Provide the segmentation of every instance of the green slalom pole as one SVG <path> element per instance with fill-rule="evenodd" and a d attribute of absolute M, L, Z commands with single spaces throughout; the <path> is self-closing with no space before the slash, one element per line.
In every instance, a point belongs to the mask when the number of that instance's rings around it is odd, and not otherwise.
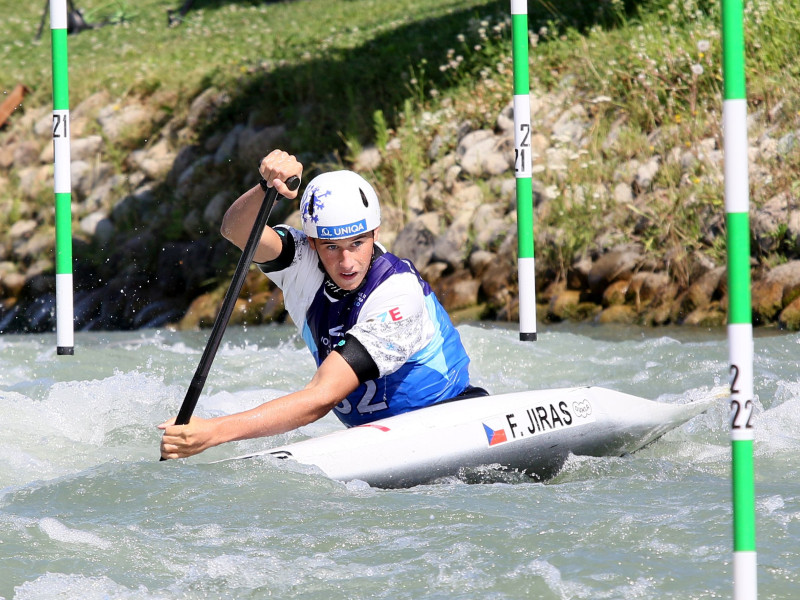
<path fill-rule="evenodd" d="M 732 458 L 732 486 L 734 550 L 733 559 L 734 600 L 751 600 L 757 598 L 757 572 L 753 445 L 754 441 L 753 416 L 754 403 L 753 368 L 754 349 L 751 311 L 749 197 L 747 117 L 744 59 L 743 0 L 722 0 L 722 27 L 724 94 L 723 117 L 725 172 L 725 202 L 727 222 L 728 264 L 728 332 L 731 381 L 730 391 Z"/>
<path fill-rule="evenodd" d="M 71 215 L 70 136 L 67 39 L 67 0 L 50 0 L 50 12 L 52 52 L 54 175 L 56 242 L 56 330 L 58 355 L 74 355 L 72 248 Z"/>
<path fill-rule="evenodd" d="M 515 165 L 518 235 L 518 264 L 520 341 L 533 341 L 537 340 L 536 319 L 536 299 L 533 220 L 530 96 L 528 45 L 529 45 L 528 28 L 527 0 L 511 0 L 513 69 L 513 98 L 515 137 Z"/>

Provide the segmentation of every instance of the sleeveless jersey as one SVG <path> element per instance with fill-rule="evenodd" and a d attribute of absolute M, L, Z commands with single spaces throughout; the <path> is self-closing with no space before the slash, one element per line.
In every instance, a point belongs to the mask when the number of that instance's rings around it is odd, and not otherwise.
<path fill-rule="evenodd" d="M 409 261 L 385 252 L 375 258 L 362 286 L 339 300 L 325 293 L 324 274 L 318 266 L 316 254 L 301 231 L 289 230 L 295 241 L 295 257 L 288 268 L 267 275 L 283 290 L 286 307 L 319 366 L 336 346 L 343 343 L 347 332 L 359 340 L 378 367 L 379 377 L 363 383 L 335 408 L 335 414 L 346 426 L 355 426 L 427 406 L 459 395 L 469 384 L 468 368 L 469 360 L 458 333 L 432 290 Z"/>

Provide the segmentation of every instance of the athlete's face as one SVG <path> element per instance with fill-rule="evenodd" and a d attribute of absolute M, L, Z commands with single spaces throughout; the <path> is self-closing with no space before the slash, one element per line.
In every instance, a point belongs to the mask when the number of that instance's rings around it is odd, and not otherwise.
<path fill-rule="evenodd" d="M 377 239 L 378 229 L 373 231 L 347 238 L 335 240 L 329 240 L 310 238 L 311 243 L 317 252 L 325 270 L 336 285 L 345 290 L 353 290 L 359 287 L 363 281 L 368 271 L 372 257 L 374 243 Z"/>

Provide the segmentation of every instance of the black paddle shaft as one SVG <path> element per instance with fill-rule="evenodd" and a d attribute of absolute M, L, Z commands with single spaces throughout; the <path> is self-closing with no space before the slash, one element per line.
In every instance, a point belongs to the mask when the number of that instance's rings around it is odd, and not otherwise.
<path fill-rule="evenodd" d="M 228 322 L 232 314 L 237 299 L 242 288 L 249 268 L 273 206 L 278 194 L 277 190 L 273 186 L 266 193 L 239 261 L 219 312 L 216 318 L 208 341 L 193 378 L 190 384 L 174 424 L 179 425 L 188 424 L 203 388 L 212 363 L 215 357 Z M 286 182 L 289 189 L 295 190 L 299 187 L 300 181 L 298 177 L 292 176 Z"/>

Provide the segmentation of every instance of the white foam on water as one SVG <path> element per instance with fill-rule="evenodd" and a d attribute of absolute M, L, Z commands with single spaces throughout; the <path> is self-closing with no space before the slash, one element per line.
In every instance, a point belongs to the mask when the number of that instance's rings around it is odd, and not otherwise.
<path fill-rule="evenodd" d="M 108 549 L 112 546 L 111 542 L 105 540 L 95 534 L 68 527 L 56 519 L 47 517 L 39 520 L 39 528 L 49 537 L 53 540 L 70 544 L 76 544 L 93 546 L 100 549 Z"/>
<path fill-rule="evenodd" d="M 174 597 L 159 593 L 153 594 L 143 587 L 132 589 L 119 585 L 109 578 L 101 576 L 89 577 L 74 574 L 52 573 L 47 573 L 31 581 L 25 583 L 15 588 L 14 600 L 107 600 L 111 599 L 118 600 L 167 600 Z"/>
<path fill-rule="evenodd" d="M 284 436 L 224 445 L 187 461 L 158 463 L 159 423 L 177 413 L 208 333 L 129 332 L 116 334 L 78 333 L 74 358 L 56 357 L 49 336 L 24 336 L 0 339 L 0 558 L 13 555 L 14 561 L 0 560 L 0 596 L 17 599 L 178 599 L 274 596 L 285 599 L 323 600 L 332 596 L 403 599 L 436 598 L 548 599 L 693 598 L 729 595 L 731 542 L 729 404 L 723 397 L 707 411 L 636 454 L 617 458 L 572 457 L 556 480 L 543 485 L 515 479 L 513 484 L 469 485 L 457 480 L 406 490 L 378 490 L 357 482 L 343 484 L 326 479 L 318 470 L 270 457 L 216 464 L 211 461 L 342 429 L 334 415 Z M 626 331 L 603 338 L 605 329 L 544 331 L 534 343 L 518 342 L 516 330 L 462 325 L 459 329 L 471 355 L 473 382 L 496 392 L 594 384 L 677 405 L 700 399 L 728 381 L 727 347 L 717 336 L 661 330 Z M 756 421 L 756 475 L 758 548 L 763 597 L 791 597 L 798 556 L 796 540 L 800 532 L 800 376 L 795 358 L 800 335 L 756 338 L 756 385 L 760 406 Z M 242 410 L 304 385 L 314 370 L 306 350 L 300 347 L 292 328 L 231 330 L 212 368 L 195 414 L 209 416 Z"/>

